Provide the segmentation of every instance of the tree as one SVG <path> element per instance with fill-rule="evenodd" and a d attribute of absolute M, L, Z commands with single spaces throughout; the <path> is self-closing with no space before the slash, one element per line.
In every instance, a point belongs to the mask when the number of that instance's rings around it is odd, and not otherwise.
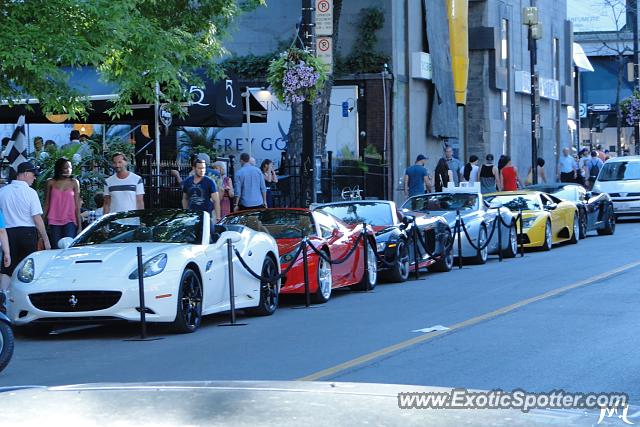
<path fill-rule="evenodd" d="M 188 97 L 187 83 L 199 80 L 192 72 L 202 67 L 211 79 L 223 75 L 216 61 L 225 51 L 221 41 L 226 29 L 236 16 L 243 12 L 265 4 L 264 0 L 0 0 L 0 98 L 12 104 L 25 97 L 34 97 L 39 99 L 45 113 L 67 113 L 73 118 L 85 116 L 89 104 L 79 91 L 68 85 L 69 70 L 87 66 L 96 68 L 104 80 L 119 85 L 119 98 L 109 111 L 116 117 L 130 112 L 130 104 L 134 101 L 154 102 L 156 82 L 161 86 L 161 102 L 171 102 L 174 108 Z"/>
<path fill-rule="evenodd" d="M 330 96 L 334 81 L 334 77 L 331 73 L 326 80 L 324 88 L 319 97 L 320 101 L 316 106 L 314 145 L 316 155 L 323 155 L 326 141 L 326 135 L 324 132 L 325 117 L 328 116 Z M 291 106 L 292 118 L 289 130 L 289 137 L 287 147 L 288 153 L 301 153 L 303 136 L 302 104 L 295 104 Z M 339 26 L 342 8 L 342 0 L 334 0 L 333 5 L 333 55 L 336 56 L 336 51 L 338 43 Z"/>

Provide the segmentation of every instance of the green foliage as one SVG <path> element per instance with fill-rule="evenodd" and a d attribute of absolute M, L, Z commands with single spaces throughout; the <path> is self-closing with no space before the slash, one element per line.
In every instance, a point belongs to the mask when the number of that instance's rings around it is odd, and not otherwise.
<path fill-rule="evenodd" d="M 380 160 L 382 159 L 382 156 L 374 145 L 369 144 L 365 146 L 364 151 L 363 153 L 364 157 L 372 158 Z"/>
<path fill-rule="evenodd" d="M 339 155 L 337 159 L 337 163 L 341 169 L 355 168 L 360 170 L 364 172 L 368 172 L 368 167 L 365 162 L 360 159 L 360 157 L 354 154 L 347 145 L 343 145 L 339 150 Z"/>
<path fill-rule="evenodd" d="M 220 64 L 227 74 L 239 76 L 244 79 L 253 80 L 260 80 L 264 79 L 267 73 L 269 65 L 275 56 L 275 52 L 258 56 L 251 54 L 243 56 L 234 56 L 227 59 Z"/>
<path fill-rule="evenodd" d="M 196 128 L 188 128 L 182 127 L 179 129 L 181 132 L 178 142 L 181 149 L 187 148 L 189 155 L 201 153 L 206 153 L 213 160 L 217 155 L 217 144 L 215 140 L 217 135 L 223 128 L 210 128 L 206 127 Z"/>
<path fill-rule="evenodd" d="M 377 34 L 384 26 L 385 19 L 384 14 L 381 9 L 375 7 L 365 8 L 361 10 L 361 19 L 358 26 L 358 38 L 354 44 L 354 48 L 350 54 L 345 58 L 336 55 L 336 74 L 373 73 L 379 72 L 383 69 L 383 65 L 390 61 L 389 57 L 377 51 L 376 47 L 378 39 Z"/>
<path fill-rule="evenodd" d="M 68 75 L 62 67 L 77 68 L 87 66 L 98 69 L 103 79 L 119 86 L 119 98 L 109 112 L 116 118 L 132 111 L 129 106 L 133 100 L 151 102 L 155 100 L 155 83 L 160 82 L 162 102 L 173 102 L 171 110 L 177 110 L 177 102 L 185 101 L 188 95 L 187 84 L 198 80 L 192 73 L 194 69 L 203 68 L 211 78 L 222 76 L 222 71 L 215 61 L 225 53 L 221 40 L 229 24 L 241 13 L 265 4 L 265 0 L 31 0 L 27 1 L 0 1 L 0 99 L 16 100 L 27 96 L 39 98 L 45 113 L 69 113 L 73 119 L 86 115 L 87 100 L 76 90 L 68 86 Z"/>

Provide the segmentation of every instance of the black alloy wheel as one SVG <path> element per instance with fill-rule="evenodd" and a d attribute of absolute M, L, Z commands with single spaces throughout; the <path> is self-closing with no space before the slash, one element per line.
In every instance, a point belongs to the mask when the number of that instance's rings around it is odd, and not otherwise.
<path fill-rule="evenodd" d="M 258 306 L 248 310 L 251 314 L 259 316 L 266 316 L 271 315 L 277 310 L 279 299 L 279 281 L 278 277 L 279 273 L 278 267 L 272 257 L 268 255 L 264 257 L 261 273 L 262 278 L 272 278 L 269 280 L 262 280 L 260 283 L 260 298 Z"/>
<path fill-rule="evenodd" d="M 1 321 L 0 322 L 0 373 L 7 366 L 12 357 L 14 349 L 14 338 L 11 327 L 7 324 Z"/>
<path fill-rule="evenodd" d="M 175 331 L 182 333 L 191 333 L 197 330 L 201 324 L 202 314 L 202 307 L 203 297 L 202 284 L 200 278 L 191 268 L 187 268 L 183 273 L 180 282 L 178 296 L 176 318 L 173 324 Z"/>

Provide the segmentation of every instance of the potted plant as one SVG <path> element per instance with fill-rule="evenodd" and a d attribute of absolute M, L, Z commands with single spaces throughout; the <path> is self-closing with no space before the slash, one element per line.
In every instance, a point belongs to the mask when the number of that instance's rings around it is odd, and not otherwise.
<path fill-rule="evenodd" d="M 279 100 L 287 105 L 297 104 L 306 101 L 313 102 L 317 98 L 325 83 L 327 76 L 326 66 L 309 50 L 291 47 L 280 55 L 270 63 L 267 79 L 274 93 Z"/>

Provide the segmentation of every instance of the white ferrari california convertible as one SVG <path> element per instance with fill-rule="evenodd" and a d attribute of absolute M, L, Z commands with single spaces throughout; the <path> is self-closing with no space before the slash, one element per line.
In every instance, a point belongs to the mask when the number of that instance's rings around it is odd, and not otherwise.
<path fill-rule="evenodd" d="M 235 294 L 235 306 L 258 315 L 269 315 L 276 311 L 280 289 L 278 248 L 274 239 L 267 234 L 242 226 L 222 226 L 214 224 L 207 213 L 167 209 L 158 209 L 105 215 L 74 239 L 63 239 L 59 245 L 62 249 L 36 252 L 24 259 L 14 271 L 8 307 L 9 315 L 17 330 L 29 333 L 46 333 L 55 325 L 69 323 L 101 323 L 115 320 L 140 321 L 140 309 L 137 260 L 137 246 L 142 248 L 146 321 L 172 323 L 175 330 L 182 332 L 193 332 L 199 327 L 202 315 L 230 310 L 227 239 L 231 239 L 234 246 L 251 269 L 263 277 L 274 277 L 271 281 L 258 281 L 242 266 L 234 253 L 233 258 Z"/>

